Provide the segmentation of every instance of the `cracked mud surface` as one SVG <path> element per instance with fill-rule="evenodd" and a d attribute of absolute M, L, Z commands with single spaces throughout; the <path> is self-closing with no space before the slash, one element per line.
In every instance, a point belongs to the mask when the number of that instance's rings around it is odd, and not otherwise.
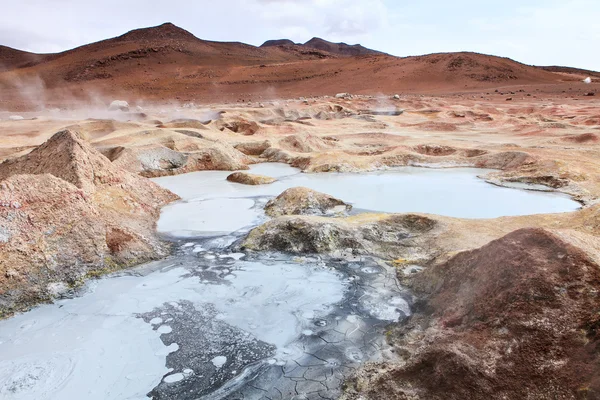
<path fill-rule="evenodd" d="M 296 327 L 287 327 L 276 334 L 293 338 L 274 347 L 256 338 L 265 336 L 264 330 L 251 315 L 247 331 L 228 323 L 227 308 L 208 303 L 170 302 L 138 316 L 158 330 L 165 323 L 173 330 L 160 335 L 165 346 L 177 345 L 177 350 L 167 355 L 167 367 L 172 369 L 149 395 L 156 399 L 334 399 L 339 396 L 343 381 L 364 361 L 381 359 L 384 353 L 383 333 L 389 323 L 406 317 L 409 311 L 410 296 L 399 287 L 393 273 L 373 260 L 365 258 L 352 261 L 315 258 L 290 259 L 285 255 L 271 254 L 260 257 L 260 261 L 274 268 L 282 263 L 303 264 L 303 268 L 316 269 L 333 269 L 344 287 L 343 299 L 326 310 L 314 311 L 306 307 L 293 310 Z M 196 252 L 190 242 L 183 249 L 188 278 L 197 278 L 209 285 L 221 286 L 226 290 L 235 290 L 235 273 L 242 273 L 246 263 L 250 264 L 259 260 L 238 261 L 208 251 Z M 240 299 L 261 296 L 259 287 L 246 285 Z M 294 289 L 288 294 L 277 299 L 269 298 L 265 303 L 267 309 L 271 300 L 294 303 Z M 212 363 L 217 358 L 224 360 L 222 366 Z M 208 247 L 210 239 L 195 245 Z M 198 266 L 192 266 L 198 259 L 205 261 Z M 230 307 L 237 307 L 234 301 Z"/>

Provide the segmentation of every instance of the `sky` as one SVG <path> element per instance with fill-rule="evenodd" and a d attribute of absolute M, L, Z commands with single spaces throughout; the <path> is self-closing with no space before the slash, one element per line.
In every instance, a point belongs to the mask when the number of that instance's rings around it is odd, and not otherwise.
<path fill-rule="evenodd" d="M 440 52 L 471 51 L 508 57 L 532 65 L 563 65 L 600 71 L 600 0 L 420 0 L 187 0 L 23 0 L 17 1 L 1 0 L 2 4 L 0 15 L 0 44 L 32 52 L 56 52 L 123 34 L 129 30 L 171 22 L 191 32 L 201 39 L 220 41 L 236 41 L 258 45 L 269 39 L 289 38 L 296 42 L 305 42 L 315 36 L 337 42 L 356 43 L 397 56 L 419 55 Z"/>

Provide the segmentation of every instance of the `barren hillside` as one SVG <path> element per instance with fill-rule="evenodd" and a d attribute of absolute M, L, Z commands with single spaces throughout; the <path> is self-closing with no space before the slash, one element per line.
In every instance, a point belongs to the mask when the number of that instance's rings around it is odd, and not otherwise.
<path fill-rule="evenodd" d="M 325 95 L 346 92 L 367 94 L 400 92 L 438 94 L 487 90 L 500 87 L 543 85 L 548 91 L 561 92 L 566 89 L 564 85 L 579 84 L 581 71 L 548 70 L 519 63 L 510 59 L 474 53 L 451 53 L 399 58 L 372 51 L 359 45 L 353 46 L 332 43 L 316 38 L 303 45 L 290 44 L 286 41 L 275 41 L 259 47 L 236 42 L 214 42 L 198 39 L 188 31 L 169 23 L 155 27 L 134 30 L 118 37 L 87 45 L 57 54 L 37 55 L 0 47 L 0 60 L 6 70 L 0 73 L 0 108 L 17 110 L 31 107 L 31 90 L 23 97 L 22 89 L 34 80 L 44 91 L 45 106 L 57 106 L 86 99 L 89 93 L 110 97 L 156 101 L 171 99 L 182 101 L 241 101 L 288 97 Z"/>

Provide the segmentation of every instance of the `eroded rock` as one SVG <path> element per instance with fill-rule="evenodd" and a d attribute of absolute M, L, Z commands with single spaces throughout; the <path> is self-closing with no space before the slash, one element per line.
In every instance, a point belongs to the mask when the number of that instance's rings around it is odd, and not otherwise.
<path fill-rule="evenodd" d="M 406 259 L 419 260 L 430 259 L 433 255 L 430 244 L 431 236 L 437 225 L 436 221 L 428 217 L 415 214 L 362 214 L 345 218 L 331 218 L 315 216 L 282 216 L 269 221 L 250 232 L 241 245 L 244 249 L 279 251 L 294 253 L 319 253 L 330 254 L 348 249 L 355 253 L 373 255 L 388 259 Z"/>
<path fill-rule="evenodd" d="M 265 207 L 265 211 L 267 215 L 274 217 L 285 215 L 343 215 L 352 208 L 352 206 L 332 196 L 304 187 L 294 187 L 286 190 L 274 199 L 269 201 Z"/>
<path fill-rule="evenodd" d="M 248 173 L 244 172 L 235 172 L 226 178 L 228 181 L 248 185 L 260 185 L 273 183 L 277 180 L 271 177 L 253 174 Z"/>

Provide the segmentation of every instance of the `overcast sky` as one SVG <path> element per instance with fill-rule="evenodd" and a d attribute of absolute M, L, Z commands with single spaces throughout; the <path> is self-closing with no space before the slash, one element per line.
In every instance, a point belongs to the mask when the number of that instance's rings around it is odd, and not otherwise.
<path fill-rule="evenodd" d="M 258 45 L 269 39 L 287 38 L 303 43 L 314 36 L 334 41 L 357 43 L 398 56 L 465 50 L 509 57 L 525 63 L 539 65 L 566 65 L 600 71 L 600 0 L 409 0 L 129 0 L 25 0 L 13 1 L 3 0 L 0 15 L 0 44 L 35 52 L 56 52 L 122 34 L 132 29 L 157 25 L 169 21 L 204 39 L 222 41 L 238 41 Z"/>

